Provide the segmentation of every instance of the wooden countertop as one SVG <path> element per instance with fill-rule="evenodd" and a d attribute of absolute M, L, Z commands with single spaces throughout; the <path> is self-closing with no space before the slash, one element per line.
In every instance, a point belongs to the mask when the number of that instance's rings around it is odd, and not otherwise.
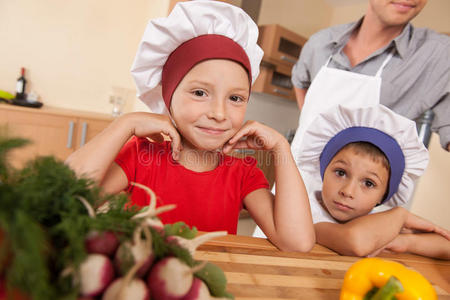
<path fill-rule="evenodd" d="M 115 118 L 111 115 L 100 113 L 86 111 L 69 109 L 57 107 L 47 106 L 45 105 L 40 108 L 33 108 L 2 103 L 0 103 L 0 109 L 14 111 L 30 112 L 34 112 L 44 114 L 56 115 L 63 116 L 76 117 L 92 119 L 98 119 L 102 120 L 111 121 Z"/>
<path fill-rule="evenodd" d="M 219 266 L 224 271 L 228 281 L 227 290 L 233 294 L 236 300 L 278 300 L 289 299 L 328 300 L 339 299 L 340 290 L 346 270 L 355 262 L 361 258 L 342 256 L 317 244 L 310 253 L 281 252 L 265 239 L 241 236 L 228 235 L 209 242 L 199 247 L 195 255 L 196 260 L 206 260 Z M 409 254 L 383 254 L 378 257 L 399 262 L 419 272 L 429 280 L 435 288 L 439 299 L 450 299 L 450 261 L 437 260 Z"/>

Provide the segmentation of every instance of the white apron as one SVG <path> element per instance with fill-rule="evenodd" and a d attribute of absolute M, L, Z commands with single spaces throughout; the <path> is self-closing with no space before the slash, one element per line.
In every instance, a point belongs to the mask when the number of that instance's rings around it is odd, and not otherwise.
<path fill-rule="evenodd" d="M 380 104 L 381 75 L 382 71 L 393 55 L 393 51 L 391 51 L 380 67 L 375 76 L 366 75 L 328 67 L 331 57 L 330 56 L 324 66 L 322 66 L 314 80 L 312 82 L 306 94 L 304 103 L 299 120 L 299 125 L 291 145 L 291 151 L 298 167 L 301 171 L 298 161 L 301 145 L 305 131 L 318 114 L 334 106 L 340 105 L 352 108 L 373 106 Z M 259 237 L 266 237 L 261 229 L 257 226 L 252 236 Z M 306 185 L 309 180 L 304 176 L 307 174 L 302 174 Z"/>
<path fill-rule="evenodd" d="M 308 89 L 299 120 L 299 125 L 291 145 L 292 152 L 296 162 L 299 155 L 299 149 L 302 142 L 305 131 L 318 114 L 334 106 L 340 105 L 352 108 L 372 106 L 380 104 L 381 75 L 382 71 L 393 55 L 392 50 L 380 67 L 375 76 L 366 75 L 328 67 L 331 56 L 320 70 Z"/>

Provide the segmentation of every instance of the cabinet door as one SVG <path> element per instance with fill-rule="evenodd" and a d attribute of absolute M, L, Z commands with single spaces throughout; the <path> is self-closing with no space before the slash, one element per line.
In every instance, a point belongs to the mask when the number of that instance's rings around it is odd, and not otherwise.
<path fill-rule="evenodd" d="M 75 147 L 80 148 L 90 140 L 102 131 L 113 121 L 111 120 L 90 119 L 88 118 L 79 118 L 78 121 L 78 125 L 76 143 Z"/>
<path fill-rule="evenodd" d="M 284 70 L 285 68 L 278 66 L 272 65 L 265 63 L 261 63 L 260 74 L 256 80 L 252 88 L 252 92 L 259 92 L 271 94 L 277 96 L 296 101 L 295 92 L 291 80 L 290 73 L 288 76 Z"/>
<path fill-rule="evenodd" d="M 11 155 L 11 161 L 14 166 L 18 167 L 22 166 L 25 162 L 37 156 L 52 155 L 62 160 L 66 159 L 74 150 L 73 138 L 76 128 L 76 119 L 70 117 L 47 114 L 36 111 L 5 111 L 7 125 L 9 133 L 12 135 L 29 139 L 32 143 L 25 147 L 14 151 Z"/>
<path fill-rule="evenodd" d="M 307 39 L 279 25 L 273 24 L 271 25 L 264 25 L 259 27 L 260 33 L 258 42 L 264 51 L 264 56 L 263 60 L 276 64 L 280 63 L 291 68 L 299 58 L 301 50 Z"/>

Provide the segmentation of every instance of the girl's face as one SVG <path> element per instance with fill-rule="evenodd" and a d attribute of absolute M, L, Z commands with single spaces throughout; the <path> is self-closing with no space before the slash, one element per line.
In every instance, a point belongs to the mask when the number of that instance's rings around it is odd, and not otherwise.
<path fill-rule="evenodd" d="M 386 191 L 389 178 L 389 172 L 383 165 L 381 161 L 375 161 L 370 155 L 359 152 L 357 154 L 351 147 L 347 147 L 337 153 L 325 170 L 322 191 L 322 199 L 326 209 L 336 220 L 343 222 L 348 221 L 360 216 L 366 215 L 374 208 L 376 204 L 380 203 L 384 196 Z"/>
<path fill-rule="evenodd" d="M 219 149 L 240 129 L 243 123 L 249 96 L 249 80 L 248 75 L 244 68 L 239 64 L 230 60 L 220 59 L 211 59 L 197 64 L 186 74 L 173 93 L 171 105 L 171 114 L 179 132 L 184 140 L 183 147 L 211 151 Z"/>

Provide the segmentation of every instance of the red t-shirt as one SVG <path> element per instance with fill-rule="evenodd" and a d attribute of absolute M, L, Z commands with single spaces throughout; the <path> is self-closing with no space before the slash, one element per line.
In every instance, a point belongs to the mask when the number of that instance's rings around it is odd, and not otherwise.
<path fill-rule="evenodd" d="M 187 169 L 172 159 L 170 142 L 165 142 L 161 144 L 151 142 L 146 139 L 133 137 L 122 149 L 114 161 L 124 170 L 129 182 L 132 181 L 146 185 L 154 191 L 158 199 L 157 206 L 176 204 L 176 209 L 163 213 L 159 216 L 163 223 L 170 224 L 181 220 L 190 226 L 195 226 L 202 231 L 226 230 L 231 234 L 235 234 L 237 229 L 237 223 L 243 200 L 250 192 L 262 188 L 270 188 L 263 173 L 256 165 L 256 159 L 249 157 L 243 159 L 222 155 L 219 165 L 213 171 L 197 172 Z M 149 202 L 149 196 L 141 189 L 129 184 L 126 190 L 131 193 L 131 205 L 146 206 Z"/>

